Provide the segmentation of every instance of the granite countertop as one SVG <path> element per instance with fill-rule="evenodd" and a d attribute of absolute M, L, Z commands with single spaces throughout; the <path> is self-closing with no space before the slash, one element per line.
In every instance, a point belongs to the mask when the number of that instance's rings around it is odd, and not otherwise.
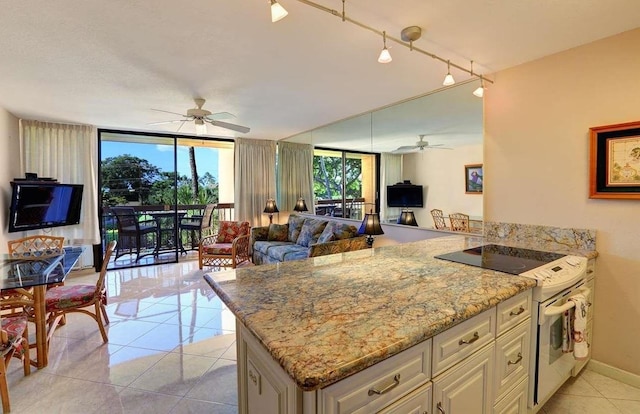
<path fill-rule="evenodd" d="M 295 382 L 305 391 L 320 389 L 419 343 L 535 285 L 535 280 L 437 259 L 436 255 L 486 244 L 478 237 L 452 236 L 270 265 L 263 265 L 207 274 L 204 278 L 235 315 L 258 339 Z"/>

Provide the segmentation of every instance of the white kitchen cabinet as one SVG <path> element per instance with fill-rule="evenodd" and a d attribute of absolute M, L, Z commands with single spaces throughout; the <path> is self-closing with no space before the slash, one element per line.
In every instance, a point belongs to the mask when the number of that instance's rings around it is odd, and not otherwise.
<path fill-rule="evenodd" d="M 398 401 L 392 404 L 379 412 L 378 414 L 423 414 L 428 413 L 432 406 L 432 383 L 429 382 Z"/>
<path fill-rule="evenodd" d="M 524 378 L 509 392 L 505 396 L 505 397 L 496 404 L 493 411 L 494 414 L 523 414 L 527 412 L 528 384 L 528 378 Z"/>
<path fill-rule="evenodd" d="M 302 391 L 260 343 L 241 323 L 237 322 L 238 382 L 239 414 L 336 414 L 356 413 L 475 414 L 526 414 L 529 352 L 531 335 L 530 310 L 531 291 L 526 291 L 439 334 L 389 358 L 333 384 L 315 391 Z"/>
<path fill-rule="evenodd" d="M 468 358 L 457 364 L 432 380 L 433 384 L 433 403 L 432 412 L 440 414 L 487 414 L 491 412 L 494 404 L 493 391 L 493 380 L 495 345 L 491 343 Z"/>

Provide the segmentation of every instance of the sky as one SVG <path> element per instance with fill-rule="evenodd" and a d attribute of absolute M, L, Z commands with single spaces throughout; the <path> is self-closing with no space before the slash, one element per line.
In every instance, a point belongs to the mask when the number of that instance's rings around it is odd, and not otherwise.
<path fill-rule="evenodd" d="M 127 154 L 149 161 L 149 163 L 158 167 L 164 172 L 170 172 L 174 170 L 173 165 L 173 145 L 167 145 L 148 144 L 134 143 L 128 143 L 102 140 L 101 155 L 102 160 L 111 157 Z M 195 147 L 196 163 L 199 177 L 208 172 L 218 179 L 218 150 L 214 148 Z M 183 146 L 179 146 L 177 158 L 177 170 L 180 175 L 190 176 L 190 172 L 188 151 L 188 147 Z"/>

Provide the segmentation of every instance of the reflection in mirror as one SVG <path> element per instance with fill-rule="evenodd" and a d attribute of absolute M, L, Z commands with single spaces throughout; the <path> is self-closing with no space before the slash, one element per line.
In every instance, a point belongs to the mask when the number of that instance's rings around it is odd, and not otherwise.
<path fill-rule="evenodd" d="M 424 189 L 424 207 L 411 207 L 419 226 L 433 229 L 434 223 L 430 212 L 433 208 L 443 210 L 446 219 L 451 213 L 463 213 L 480 220 L 482 216 L 482 193 L 465 194 L 465 164 L 483 164 L 482 139 L 483 128 L 482 117 L 483 108 L 482 99 L 473 96 L 472 92 L 478 85 L 479 81 L 469 81 L 377 110 L 315 129 L 289 138 L 287 141 L 309 143 L 315 147 L 381 153 L 380 203 L 381 219 L 387 223 L 395 223 L 402 209 L 386 207 L 385 191 L 386 185 L 408 180 L 413 184 L 422 185 Z"/>

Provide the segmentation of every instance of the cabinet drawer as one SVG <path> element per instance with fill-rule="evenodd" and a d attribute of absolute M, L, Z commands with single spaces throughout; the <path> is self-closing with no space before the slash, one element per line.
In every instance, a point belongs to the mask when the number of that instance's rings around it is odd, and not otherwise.
<path fill-rule="evenodd" d="M 428 413 L 432 404 L 432 384 L 429 382 L 398 401 L 383 409 L 377 414 L 419 414 Z"/>
<path fill-rule="evenodd" d="M 517 325 L 531 315 L 532 297 L 532 291 L 528 290 L 517 295 L 499 304 L 497 308 L 497 337 L 511 328 Z"/>
<path fill-rule="evenodd" d="M 471 318 L 452 328 L 437 335 L 433 339 L 433 376 L 436 376 L 490 342 L 495 338 L 496 326 L 496 316 L 495 307 Z"/>
<path fill-rule="evenodd" d="M 431 364 L 431 340 L 427 340 L 349 377 L 318 391 L 318 412 L 329 414 L 348 413 L 370 413 L 378 411 L 412 390 L 429 381 Z"/>
<path fill-rule="evenodd" d="M 517 385 L 501 400 L 496 404 L 495 404 L 493 412 L 495 414 L 527 414 L 528 380 L 526 377 Z"/>
<path fill-rule="evenodd" d="M 529 318 L 496 340 L 496 365 L 495 380 L 496 400 L 500 399 L 509 391 L 512 386 L 520 381 L 527 376 L 529 371 L 530 353 L 531 323 Z"/>

